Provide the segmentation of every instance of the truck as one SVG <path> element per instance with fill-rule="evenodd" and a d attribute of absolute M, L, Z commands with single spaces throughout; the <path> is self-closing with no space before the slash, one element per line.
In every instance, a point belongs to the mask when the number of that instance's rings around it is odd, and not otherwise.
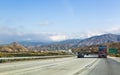
<path fill-rule="evenodd" d="M 107 46 L 99 46 L 98 51 L 98 57 L 101 58 L 107 58 Z"/>

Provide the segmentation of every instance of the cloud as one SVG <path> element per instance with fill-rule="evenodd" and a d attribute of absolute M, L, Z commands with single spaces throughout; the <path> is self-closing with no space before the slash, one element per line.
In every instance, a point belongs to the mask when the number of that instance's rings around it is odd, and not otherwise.
<path fill-rule="evenodd" d="M 56 35 L 50 36 L 50 39 L 54 41 L 59 41 L 68 39 L 67 38 L 67 36 L 66 35 L 62 35 L 58 34 Z"/>
<path fill-rule="evenodd" d="M 25 32 L 20 32 L 16 29 L 9 27 L 0 27 L 0 32 L 1 30 L 0 35 L 1 35 L 0 38 L 0 43 L 8 43 L 18 41 L 18 42 L 21 41 L 36 41 L 40 42 L 53 41 L 57 41 L 64 40 L 68 37 L 66 35 L 59 33 L 54 33 L 50 32 L 52 33 L 48 32 L 50 33 L 46 32 L 29 32 L 31 33 Z"/>
<path fill-rule="evenodd" d="M 113 25 L 115 26 L 111 26 L 107 28 L 104 30 L 93 30 L 82 33 L 81 34 L 81 38 L 88 38 L 93 36 L 105 34 L 109 33 L 116 34 L 120 34 L 120 25 Z"/>
<path fill-rule="evenodd" d="M 3 43 L 8 43 L 16 41 L 18 42 L 23 41 L 39 41 L 37 42 L 41 41 L 40 42 L 50 41 L 51 40 L 47 34 L 42 34 L 38 33 L 40 34 L 30 33 L 24 33 L 22 34 L 21 32 L 22 35 L 19 34 L 21 33 L 14 33 L 16 34 L 12 33 L 10 35 L 5 33 L 6 34 L 1 34 L 0 32 L 1 37 L 0 38 L 1 41 L 2 39 Z"/>
<path fill-rule="evenodd" d="M 120 25 L 115 25 L 113 26 L 112 26 L 108 28 L 103 32 L 105 33 L 111 33 L 116 34 L 120 34 Z"/>
<path fill-rule="evenodd" d="M 109 33 L 116 34 L 120 34 L 120 25 L 113 25 L 115 26 L 111 26 L 107 28 L 104 30 L 100 30 L 96 29 L 98 30 L 93 30 L 82 33 L 81 32 L 81 37 L 84 38 L 88 38 L 94 36 L 105 34 Z M 103 29 L 104 29 L 104 28 L 103 27 Z"/>
<path fill-rule="evenodd" d="M 3 26 L 3 28 L 1 25 L 0 30 L 0 43 L 8 43 L 18 41 L 18 42 L 21 41 L 35 41 L 39 42 L 54 41 L 59 41 L 69 39 L 82 39 L 87 38 L 98 35 L 109 33 L 120 34 L 120 26 L 116 25 L 117 26 L 113 26 L 109 28 L 108 28 L 105 30 L 98 30 L 94 31 L 94 30 L 78 33 L 66 33 L 65 35 L 65 33 L 49 32 L 20 32 L 20 31 L 16 29 L 11 27 L 7 27 Z"/>
<path fill-rule="evenodd" d="M 89 31 L 85 31 L 87 32 L 75 33 L 71 33 L 68 37 L 71 39 L 83 39 L 88 38 L 94 36 L 104 34 L 101 32 Z"/>
<path fill-rule="evenodd" d="M 13 30 L 14 29 L 6 26 L 1 26 L 0 29 L 0 33 L 11 33 L 9 32 Z"/>
<path fill-rule="evenodd" d="M 50 22 L 46 20 L 47 21 L 40 22 L 39 25 L 42 26 L 46 26 L 52 24 Z"/>

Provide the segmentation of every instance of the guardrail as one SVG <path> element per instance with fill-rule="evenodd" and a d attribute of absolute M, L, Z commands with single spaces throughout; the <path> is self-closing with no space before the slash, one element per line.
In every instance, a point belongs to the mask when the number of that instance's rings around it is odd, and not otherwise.
<path fill-rule="evenodd" d="M 74 55 L 59 55 L 57 56 L 36 56 L 24 57 L 4 57 L 0 58 L 0 63 L 5 62 L 15 61 L 26 60 L 39 59 L 46 59 L 53 58 L 57 58 L 70 57 Z"/>

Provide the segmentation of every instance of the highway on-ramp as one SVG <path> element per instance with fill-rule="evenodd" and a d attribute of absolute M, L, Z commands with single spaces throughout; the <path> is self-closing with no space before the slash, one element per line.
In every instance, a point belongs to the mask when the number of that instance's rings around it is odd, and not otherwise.
<path fill-rule="evenodd" d="M 118 58 L 108 57 L 107 59 L 103 58 L 80 58 L 72 57 L 69 57 L 65 58 L 58 58 L 37 60 L 21 61 L 16 62 L 2 63 L 0 65 L 0 75 L 120 75 L 120 63 L 119 58 L 117 59 Z"/>

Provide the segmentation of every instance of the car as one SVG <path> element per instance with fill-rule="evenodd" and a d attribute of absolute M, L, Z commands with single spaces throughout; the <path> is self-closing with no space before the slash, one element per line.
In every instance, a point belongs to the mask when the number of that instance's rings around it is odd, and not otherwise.
<path fill-rule="evenodd" d="M 77 53 L 77 58 L 84 58 L 84 54 L 80 52 Z"/>

